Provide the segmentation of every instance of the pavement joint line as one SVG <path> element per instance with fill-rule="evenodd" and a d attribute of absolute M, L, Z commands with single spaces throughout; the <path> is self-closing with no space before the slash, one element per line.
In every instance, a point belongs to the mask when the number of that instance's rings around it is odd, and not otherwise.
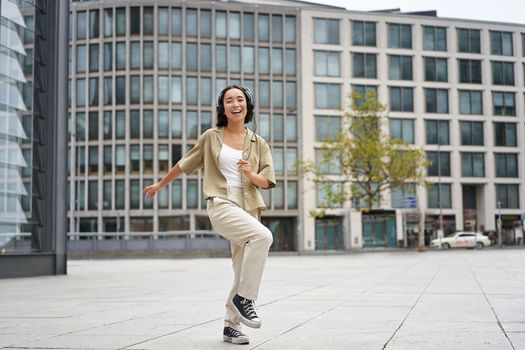
<path fill-rule="evenodd" d="M 118 348 L 119 350 L 123 349 L 127 349 L 134 346 L 152 341 L 158 339 L 171 335 L 187 330 L 193 328 L 200 326 L 217 321 L 223 319 L 223 317 L 221 317 L 210 320 L 197 324 L 192 325 L 192 326 L 175 331 L 164 334 L 148 339 L 133 344 Z"/>
<path fill-rule="evenodd" d="M 442 269 L 443 265 L 442 262 L 439 266 L 439 267 L 433 276 L 429 281 L 423 290 L 417 298 L 412 306 L 406 315 L 400 323 L 399 325 L 393 333 L 391 337 L 387 340 L 385 344 L 383 345 L 382 350 L 386 350 L 386 349 L 388 345 L 398 332 L 413 311 L 417 305 L 422 296 L 426 294 L 425 293 L 428 288 Z"/>
<path fill-rule="evenodd" d="M 497 321 L 497 323 L 499 327 L 508 341 L 511 346 L 513 350 L 517 350 L 509 337 L 502 324 L 495 311 L 493 306 L 487 296 L 473 269 L 471 268 L 470 270 L 483 295 L 493 314 Z M 470 265 L 467 260 L 466 262 L 469 266 Z"/>
<path fill-rule="evenodd" d="M 343 305 L 355 297 L 364 294 L 368 291 L 381 285 L 385 283 L 385 281 L 382 281 L 373 285 L 362 291 L 351 296 L 350 298 L 346 299 L 332 307 L 312 317 L 301 323 L 296 325 L 289 329 L 283 332 L 275 337 L 270 338 L 250 348 L 250 350 L 255 349 L 269 342 L 270 341 L 288 333 L 302 326 L 316 318 L 325 314 Z M 324 287 L 328 285 L 347 280 L 357 276 L 353 275 L 347 278 L 332 282 L 326 284 L 312 289 L 313 290 Z M 397 278 L 398 276 L 408 272 L 411 269 L 416 268 L 413 265 L 410 269 L 400 272 L 390 278 Z M 381 266 L 376 270 L 380 270 L 386 268 L 390 268 L 390 266 Z M 292 296 L 288 296 L 280 300 L 283 300 Z M 296 295 L 307 292 L 305 291 L 296 294 Z M 368 271 L 363 273 L 359 275 L 368 273 Z"/>

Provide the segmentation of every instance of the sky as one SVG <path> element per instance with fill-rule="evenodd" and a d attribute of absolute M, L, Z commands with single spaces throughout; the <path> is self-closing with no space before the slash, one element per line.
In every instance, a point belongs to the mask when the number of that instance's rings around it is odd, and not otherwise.
<path fill-rule="evenodd" d="M 525 0 L 466 0 L 363 0 L 359 1 L 345 0 L 306 0 L 310 2 L 320 3 L 343 7 L 349 10 L 369 11 L 385 9 L 400 8 L 402 12 L 433 10 L 437 10 L 438 17 L 461 18 L 514 23 L 525 24 Z"/>

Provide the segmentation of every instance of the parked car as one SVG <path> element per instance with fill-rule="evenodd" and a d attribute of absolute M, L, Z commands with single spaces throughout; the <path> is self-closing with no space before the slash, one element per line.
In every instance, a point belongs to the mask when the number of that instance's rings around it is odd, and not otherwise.
<path fill-rule="evenodd" d="M 435 239 L 431 241 L 431 247 L 434 248 L 448 249 L 451 248 L 471 248 L 482 249 L 491 245 L 490 239 L 486 236 L 479 232 L 460 231 L 451 234 L 447 237 Z"/>

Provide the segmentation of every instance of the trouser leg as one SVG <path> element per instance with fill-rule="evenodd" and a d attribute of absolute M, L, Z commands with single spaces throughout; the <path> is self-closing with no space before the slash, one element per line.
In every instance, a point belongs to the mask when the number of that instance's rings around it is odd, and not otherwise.
<path fill-rule="evenodd" d="M 208 202 L 208 212 L 212 225 L 217 232 L 234 244 L 244 247 L 244 252 L 240 269 L 240 273 L 238 289 L 237 293 L 243 297 L 252 300 L 256 300 L 258 295 L 261 280 L 269 248 L 273 241 L 272 233 L 254 217 L 237 205 L 230 201 L 218 198 L 213 200 Z"/>
<path fill-rule="evenodd" d="M 234 273 L 234 281 L 228 297 L 226 303 L 226 312 L 225 319 L 224 323 L 226 327 L 231 327 L 237 330 L 241 331 L 241 321 L 233 310 L 232 299 L 239 289 L 239 285 L 243 259 L 244 253 L 244 246 L 236 245 L 238 244 L 231 243 L 232 261 L 232 265 Z"/>

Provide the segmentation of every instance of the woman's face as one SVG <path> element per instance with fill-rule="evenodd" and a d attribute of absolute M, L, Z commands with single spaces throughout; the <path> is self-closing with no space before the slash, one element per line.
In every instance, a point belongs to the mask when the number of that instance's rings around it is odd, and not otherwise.
<path fill-rule="evenodd" d="M 225 114 L 229 122 L 233 122 L 235 123 L 242 122 L 243 124 L 247 113 L 247 108 L 246 99 L 244 94 L 240 89 L 232 88 L 225 93 L 223 100 Z"/>

